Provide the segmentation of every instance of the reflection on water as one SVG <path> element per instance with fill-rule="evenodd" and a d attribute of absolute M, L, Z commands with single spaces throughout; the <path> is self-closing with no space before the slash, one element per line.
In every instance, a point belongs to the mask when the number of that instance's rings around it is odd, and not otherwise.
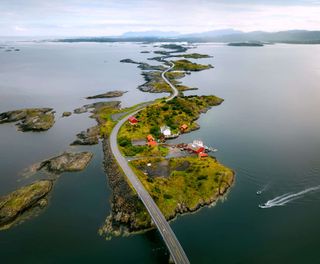
<path fill-rule="evenodd" d="M 320 59 L 320 47 L 316 45 L 272 45 L 257 49 L 245 47 L 237 48 L 214 44 L 201 45 L 191 52 L 206 53 L 215 56 L 201 61 L 215 65 L 214 69 L 195 73 L 184 77 L 183 83 L 200 90 L 187 93 L 214 94 L 226 99 L 222 105 L 214 108 L 199 119 L 200 130 L 184 135 L 175 141 L 191 142 L 195 139 L 201 139 L 208 145 L 220 149 L 215 154 L 220 161 L 236 171 L 236 182 L 225 201 L 210 209 L 206 208 L 195 214 L 179 218 L 171 224 L 192 263 L 319 263 L 318 245 L 320 212 L 318 208 L 320 193 L 313 189 L 320 184 L 320 117 L 318 113 L 320 73 L 318 63 Z M 17 132 L 13 124 L 0 125 L 0 195 L 36 179 L 23 179 L 19 174 L 24 168 L 35 162 L 57 154 L 67 149 L 93 151 L 96 157 L 85 171 L 77 173 L 66 173 L 61 176 L 52 194 L 50 205 L 41 215 L 10 230 L 0 233 L 0 252 L 3 263 L 82 263 L 106 261 L 112 263 L 163 263 L 167 258 L 165 249 L 157 232 L 153 231 L 140 235 L 106 241 L 97 235 L 97 231 L 110 211 L 110 192 L 102 166 L 102 153 L 100 145 L 93 147 L 68 147 L 78 132 L 94 124 L 94 120 L 88 118 L 88 114 L 74 115 L 68 118 L 60 118 L 62 112 L 72 110 L 87 103 L 86 96 L 113 90 L 129 90 L 121 99 L 124 107 L 161 96 L 139 92 L 136 87 L 144 81 L 135 65 L 118 63 L 120 59 L 127 58 L 142 61 L 153 54 L 141 54 L 140 50 L 147 49 L 139 44 L 86 44 L 20 43 L 15 45 L 22 51 L 16 53 L 0 52 L 0 112 L 23 107 L 52 107 L 57 111 L 55 127 L 46 132 L 37 134 Z M 258 209 L 258 205 L 268 203 L 279 203 L 290 201 L 286 206 L 278 206 L 265 210 Z M 260 195 L 256 194 L 258 190 L 263 190 Z"/>

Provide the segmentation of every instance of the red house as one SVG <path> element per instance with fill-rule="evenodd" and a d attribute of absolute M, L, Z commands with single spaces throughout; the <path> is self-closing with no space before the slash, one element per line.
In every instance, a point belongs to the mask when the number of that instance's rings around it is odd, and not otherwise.
<path fill-rule="evenodd" d="M 204 153 L 205 149 L 204 147 L 200 147 L 195 151 L 197 154 Z"/>
<path fill-rule="evenodd" d="M 157 146 L 157 142 L 155 141 L 150 141 L 147 143 L 149 147 L 153 147 Z"/>
<path fill-rule="evenodd" d="M 198 155 L 200 159 L 203 158 L 208 157 L 208 154 L 206 153 L 200 152 Z"/>
<path fill-rule="evenodd" d="M 134 125 L 138 123 L 139 122 L 135 117 L 131 116 L 128 118 L 129 123 L 132 125 Z"/>

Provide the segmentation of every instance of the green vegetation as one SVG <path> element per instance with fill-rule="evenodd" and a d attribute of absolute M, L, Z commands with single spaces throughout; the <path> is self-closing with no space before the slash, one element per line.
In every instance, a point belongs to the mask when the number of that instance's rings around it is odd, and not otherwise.
<path fill-rule="evenodd" d="M 176 57 L 182 57 L 188 59 L 188 58 L 193 59 L 209 58 L 213 57 L 211 56 L 206 54 L 192 53 L 190 54 L 186 54 L 176 55 Z"/>
<path fill-rule="evenodd" d="M 173 51 L 169 53 L 173 53 L 184 52 L 188 50 L 188 48 L 186 47 L 184 47 L 180 45 L 176 44 L 163 44 L 159 47 L 166 49 L 169 49 Z"/>
<path fill-rule="evenodd" d="M 184 77 L 185 77 L 186 73 L 182 72 L 170 71 L 172 72 L 167 72 L 166 75 L 167 79 L 181 92 L 189 90 L 196 90 L 199 88 L 195 88 L 189 87 L 185 85 L 181 85 L 181 82 L 179 81 L 178 80 Z"/>
<path fill-rule="evenodd" d="M 141 160 L 137 160 L 130 162 L 131 165 L 141 181 L 167 219 L 173 218 L 177 212 L 182 213 L 188 211 L 195 211 L 200 205 L 209 204 L 218 199 L 220 195 L 224 194 L 231 185 L 233 181 L 234 175 L 233 171 L 219 163 L 213 158 L 209 157 L 204 159 L 200 159 L 194 156 L 180 158 L 170 159 L 164 164 L 165 159 L 161 158 L 150 158 Z M 148 173 L 148 163 L 155 167 L 167 166 L 167 170 L 169 170 L 169 176 L 165 175 L 161 175 L 161 169 L 159 175 L 152 173 Z"/>
<path fill-rule="evenodd" d="M 138 88 L 143 91 L 146 92 L 158 93 L 165 92 L 171 93 L 172 91 L 171 87 L 165 82 L 161 76 L 162 72 L 158 71 L 148 71 L 142 73 L 146 82 L 142 85 L 141 84 Z"/>
<path fill-rule="evenodd" d="M 0 230 L 9 228 L 30 209 L 34 208 L 36 206 L 45 206 L 47 203 L 45 199 L 47 194 L 51 191 L 53 185 L 52 181 L 46 180 L 42 180 L 33 183 L 29 185 L 23 187 L 7 195 L 0 198 Z"/>
<path fill-rule="evenodd" d="M 170 127 L 173 133 L 177 133 L 181 125 L 184 124 L 188 125 L 189 129 L 193 129 L 197 127 L 195 120 L 199 117 L 201 113 L 213 106 L 221 104 L 223 100 L 215 96 L 186 96 L 184 97 L 177 97 L 168 102 L 163 100 L 147 107 L 137 114 L 136 117 L 139 121 L 139 123 L 133 126 L 126 122 L 121 128 L 119 132 L 119 138 L 125 137 L 134 140 L 138 140 L 145 139 L 148 134 L 152 134 L 156 138 L 160 135 L 155 132 L 159 133 L 161 125 L 166 125 Z"/>
<path fill-rule="evenodd" d="M 209 64 L 207 65 L 200 64 L 189 62 L 191 61 L 183 59 L 181 60 L 174 61 L 175 66 L 173 69 L 173 70 L 190 71 L 200 71 L 208 69 L 213 68 L 213 66 Z"/>

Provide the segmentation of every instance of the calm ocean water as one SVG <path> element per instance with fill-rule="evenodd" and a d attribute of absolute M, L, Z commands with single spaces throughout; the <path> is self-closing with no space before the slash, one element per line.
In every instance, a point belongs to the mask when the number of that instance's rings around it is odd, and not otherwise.
<path fill-rule="evenodd" d="M 218 160 L 236 171 L 236 182 L 225 200 L 210 208 L 205 208 L 196 213 L 179 218 L 171 224 L 192 263 L 320 263 L 320 254 L 318 250 L 320 231 L 318 224 L 320 217 L 319 203 L 320 193 L 317 188 L 320 184 L 320 117 L 319 113 L 320 91 L 320 45 L 274 45 L 261 48 L 231 47 L 215 44 L 202 45 L 191 51 L 210 54 L 214 58 L 199 60 L 214 65 L 214 69 L 193 74 L 183 79 L 184 84 L 199 87 L 198 94 L 214 94 L 226 99 L 222 105 L 214 108 L 200 118 L 201 130 L 185 135 L 178 140 L 188 142 L 194 139 L 203 139 L 206 144 L 220 149 L 216 155 Z M 68 147 L 77 133 L 96 123 L 86 115 L 73 115 L 69 118 L 60 118 L 62 111 L 70 111 L 87 103 L 86 96 L 117 89 L 130 91 L 120 99 L 124 107 L 163 96 L 141 92 L 135 88 L 144 81 L 135 65 L 118 63 L 121 58 L 144 60 L 153 54 L 140 54 L 141 50 L 155 50 L 151 44 L 144 48 L 139 44 L 71 44 L 18 42 L 9 44 L 19 48 L 21 52 L 0 52 L 0 112 L 25 107 L 53 107 L 57 112 L 55 126 L 46 133 L 19 133 L 13 124 L 0 125 L 0 196 L 37 179 L 21 177 L 21 171 L 28 165 L 67 150 L 89 150 L 95 152 L 95 158 L 84 172 L 76 173 L 65 173 L 59 178 L 50 198 L 50 206 L 37 217 L 6 231 L 0 232 L 0 263 L 164 263 L 169 256 L 156 230 L 143 234 L 106 241 L 96 233 L 110 210 L 110 190 L 102 165 L 102 150 L 100 145 L 93 147 Z M 258 208 L 269 201 L 271 207 L 264 209 Z M 259 196 L 255 192 L 263 190 Z"/>

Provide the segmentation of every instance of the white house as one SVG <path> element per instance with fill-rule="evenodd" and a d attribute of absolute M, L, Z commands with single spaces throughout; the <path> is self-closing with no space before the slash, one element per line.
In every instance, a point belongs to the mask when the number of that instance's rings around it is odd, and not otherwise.
<path fill-rule="evenodd" d="M 192 144 L 194 147 L 204 147 L 204 145 L 203 141 L 199 140 L 194 140 Z"/>
<path fill-rule="evenodd" d="M 160 130 L 162 134 L 166 137 L 170 137 L 171 135 L 171 131 L 170 127 L 166 126 L 162 126 L 161 128 L 160 126 Z"/>

